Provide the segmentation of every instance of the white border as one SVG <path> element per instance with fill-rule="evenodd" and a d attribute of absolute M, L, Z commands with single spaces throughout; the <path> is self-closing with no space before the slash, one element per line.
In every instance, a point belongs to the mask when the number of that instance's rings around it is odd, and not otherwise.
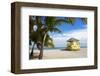
<path fill-rule="evenodd" d="M 43 8 L 39 8 L 33 7 L 35 8 L 31 7 L 33 8 L 29 7 L 22 7 L 21 10 L 21 69 L 29 69 L 44 68 L 60 67 L 65 67 L 78 66 L 93 65 L 94 65 L 94 12 L 92 11 L 75 10 L 71 10 L 57 9 Z M 89 42 L 88 47 L 88 57 L 86 58 L 82 58 L 66 59 L 60 59 L 44 60 L 29 60 L 29 41 L 28 43 L 29 39 L 29 15 L 45 16 L 57 16 L 72 17 L 87 17 L 88 19 L 88 44 Z"/>

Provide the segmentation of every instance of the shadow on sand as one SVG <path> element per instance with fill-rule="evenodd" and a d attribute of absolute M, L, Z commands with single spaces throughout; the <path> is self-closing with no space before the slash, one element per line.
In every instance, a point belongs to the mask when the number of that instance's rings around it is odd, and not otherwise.
<path fill-rule="evenodd" d="M 31 59 L 29 60 L 36 59 L 39 57 L 39 53 L 34 53 L 32 57 L 28 58 Z"/>

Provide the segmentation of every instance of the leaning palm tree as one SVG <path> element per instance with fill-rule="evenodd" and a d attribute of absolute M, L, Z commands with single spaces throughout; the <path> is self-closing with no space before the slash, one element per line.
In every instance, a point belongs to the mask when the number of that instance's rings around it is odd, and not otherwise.
<path fill-rule="evenodd" d="M 32 25 L 37 25 L 37 31 L 30 31 L 30 42 L 31 41 L 35 42 L 34 43 L 33 47 L 34 49 L 34 45 L 36 44 L 40 51 L 39 59 L 42 59 L 43 57 L 43 50 L 44 46 L 48 46 L 47 47 L 50 45 L 53 45 L 53 42 L 49 44 L 49 42 L 48 44 L 49 40 L 52 40 L 49 35 L 48 33 L 51 32 L 56 32 L 61 33 L 60 29 L 58 29 L 58 25 L 59 27 L 61 23 L 66 22 L 64 23 L 68 23 L 72 25 L 73 25 L 76 19 L 74 18 L 70 18 L 64 17 L 64 18 L 50 17 L 44 17 L 44 19 L 40 16 L 36 16 L 34 21 L 33 19 L 29 20 L 31 21 L 30 24 L 30 30 L 32 29 Z M 81 18 L 81 20 L 85 23 L 88 21 L 84 18 Z M 32 54 L 33 54 L 33 48 L 31 53 Z"/>

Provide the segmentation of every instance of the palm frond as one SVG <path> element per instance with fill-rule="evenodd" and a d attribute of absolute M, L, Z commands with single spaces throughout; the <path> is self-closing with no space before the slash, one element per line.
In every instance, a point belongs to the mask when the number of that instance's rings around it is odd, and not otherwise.
<path fill-rule="evenodd" d="M 52 29 L 51 27 L 50 32 L 55 32 L 59 33 L 63 32 L 59 29 L 55 27 L 53 28 Z"/>
<path fill-rule="evenodd" d="M 29 16 L 29 33 L 31 33 L 33 29 L 33 25 L 35 24 L 35 19 L 34 21 L 32 16 Z"/>
<path fill-rule="evenodd" d="M 38 30 L 40 30 L 42 26 L 42 23 L 41 16 L 36 16 L 36 25 L 38 26 Z"/>
<path fill-rule="evenodd" d="M 45 17 L 45 25 L 48 27 L 53 27 L 56 20 L 56 18 L 54 17 Z"/>
<path fill-rule="evenodd" d="M 54 48 L 54 46 L 53 39 L 49 37 L 51 36 L 47 35 L 44 46 L 52 48 Z"/>
<path fill-rule="evenodd" d="M 74 25 L 72 24 L 74 24 L 76 19 L 71 17 L 65 17 L 66 21 L 66 23 Z"/>
<path fill-rule="evenodd" d="M 57 19 L 55 22 L 55 26 L 61 25 L 62 23 L 66 23 L 68 22 L 64 19 Z"/>
<path fill-rule="evenodd" d="M 87 18 L 81 18 L 82 22 L 85 24 L 87 24 Z"/>

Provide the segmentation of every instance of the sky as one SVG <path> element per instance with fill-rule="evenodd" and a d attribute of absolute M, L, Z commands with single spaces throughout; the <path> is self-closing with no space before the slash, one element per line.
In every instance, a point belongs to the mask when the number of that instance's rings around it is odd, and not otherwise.
<path fill-rule="evenodd" d="M 65 23 L 59 24 L 61 25 L 56 28 L 58 28 L 63 32 L 61 34 L 52 32 L 52 33 L 49 32 L 50 37 L 54 39 L 53 40 L 55 47 L 66 47 L 67 45 L 67 40 L 71 38 L 75 38 L 81 41 L 80 42 L 81 47 L 87 47 L 87 25 L 83 23 L 81 19 L 80 18 L 76 18 L 76 20 L 74 24 L 73 25 Z"/>

